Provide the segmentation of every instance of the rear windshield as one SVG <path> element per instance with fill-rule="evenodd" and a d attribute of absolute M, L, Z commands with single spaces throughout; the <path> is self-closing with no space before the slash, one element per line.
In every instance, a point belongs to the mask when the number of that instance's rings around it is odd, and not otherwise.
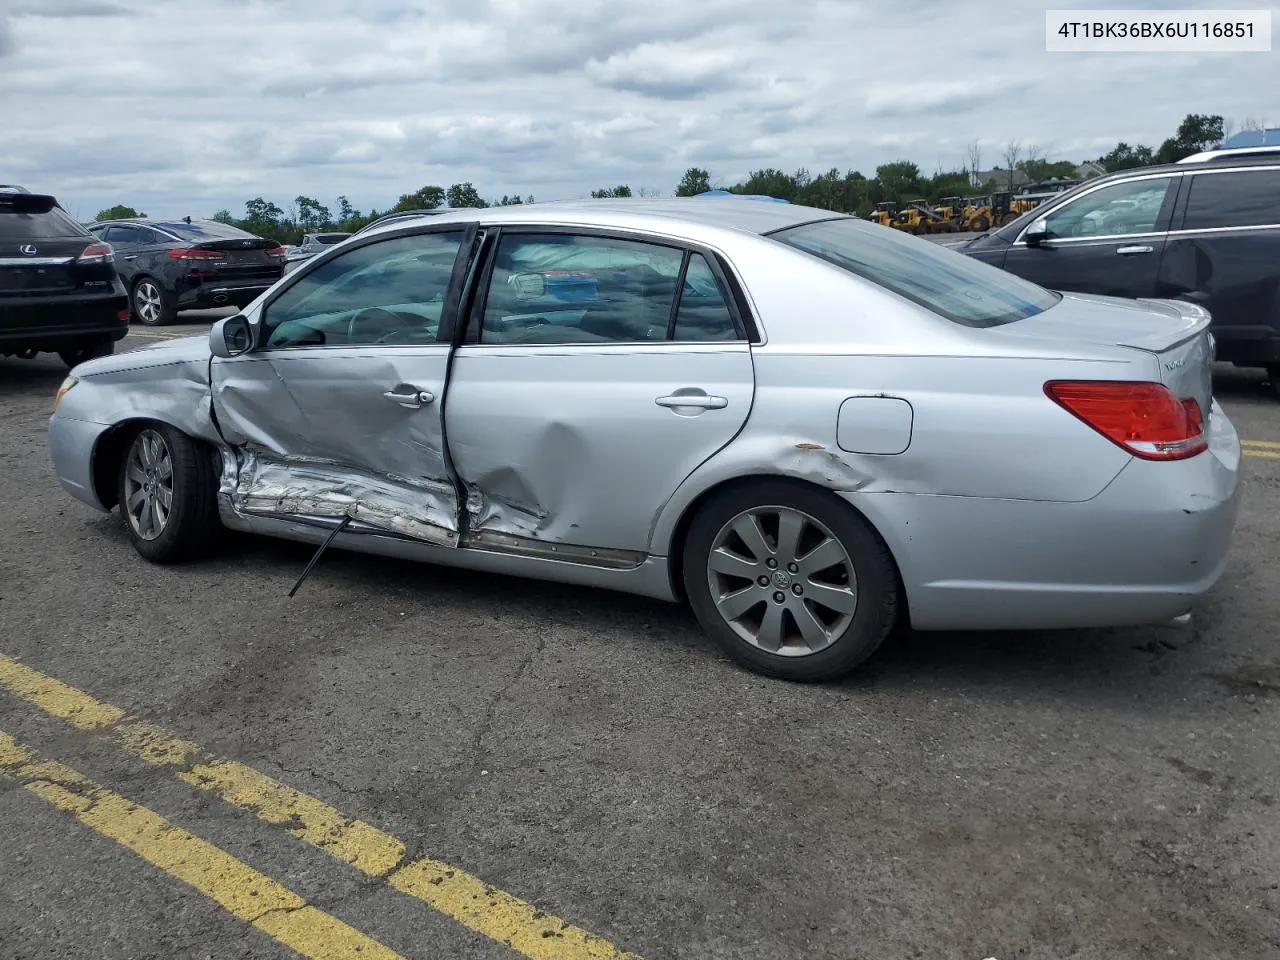
<path fill-rule="evenodd" d="M 74 238 L 90 236 L 85 228 L 62 210 L 56 207 L 45 212 L 33 213 L 16 213 L 13 206 L 0 203 L 0 239 L 11 240 Z"/>
<path fill-rule="evenodd" d="M 1060 301 L 1060 295 L 1005 271 L 936 244 L 872 223 L 851 217 L 802 225 L 770 233 L 771 238 L 809 253 L 926 308 L 951 321 L 971 327 L 991 327 L 1023 319 L 1043 312 Z"/>
<path fill-rule="evenodd" d="M 318 242 L 325 245 L 336 244 L 352 235 L 348 233 L 329 233 L 315 235 L 314 239 Z"/>
<path fill-rule="evenodd" d="M 182 239 L 195 241 L 225 239 L 251 239 L 254 235 L 232 226 L 215 221 L 195 221 L 189 224 L 183 221 L 172 222 L 166 221 L 151 221 L 154 225 Z"/>

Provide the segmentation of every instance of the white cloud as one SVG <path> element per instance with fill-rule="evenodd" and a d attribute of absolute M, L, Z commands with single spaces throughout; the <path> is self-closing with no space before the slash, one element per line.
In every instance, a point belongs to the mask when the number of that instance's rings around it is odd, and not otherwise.
<path fill-rule="evenodd" d="M 55 193 L 86 215 L 118 201 L 155 213 L 204 215 L 260 195 L 285 206 L 298 194 L 382 208 L 421 185 L 472 181 L 488 198 L 517 192 L 551 200 L 621 183 L 672 190 L 687 166 L 705 167 L 716 182 L 731 183 L 760 167 L 862 170 L 896 159 L 913 159 L 925 170 L 962 165 L 967 141 L 981 139 L 986 166 L 1014 139 L 1074 160 L 1099 155 L 1120 139 L 1157 146 L 1189 111 L 1236 117 L 1273 114 L 1274 55 L 1047 54 L 1042 10 L 1019 0 L 857 2 L 853 0 L 649 0 L 647 4 L 584 0 L 198 0 L 9 0 L 0 18 L 0 178 Z M 1088 0 L 1055 0 L 1058 6 L 1098 6 Z M 1226 5 L 1188 0 L 1190 8 Z"/>

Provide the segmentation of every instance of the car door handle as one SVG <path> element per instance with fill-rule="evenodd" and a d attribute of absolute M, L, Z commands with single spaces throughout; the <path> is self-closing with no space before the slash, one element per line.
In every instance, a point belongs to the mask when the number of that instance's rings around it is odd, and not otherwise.
<path fill-rule="evenodd" d="M 416 409 L 433 402 L 435 398 L 431 392 L 423 390 L 397 388 L 383 392 L 383 397 L 401 406 L 410 409 Z"/>
<path fill-rule="evenodd" d="M 136 260 L 138 255 L 125 255 L 121 259 L 128 261 Z"/>
<path fill-rule="evenodd" d="M 703 393 L 695 394 L 681 394 L 665 396 L 656 398 L 655 403 L 660 406 L 671 408 L 676 407 L 697 407 L 709 409 L 720 409 L 727 406 L 727 398 L 720 396 L 708 395 Z"/>
<path fill-rule="evenodd" d="M 1119 255 L 1129 255 L 1150 253 L 1154 251 L 1154 247 L 1149 245 L 1135 245 L 1131 246 L 1124 246 L 1117 248 L 1116 253 Z"/>

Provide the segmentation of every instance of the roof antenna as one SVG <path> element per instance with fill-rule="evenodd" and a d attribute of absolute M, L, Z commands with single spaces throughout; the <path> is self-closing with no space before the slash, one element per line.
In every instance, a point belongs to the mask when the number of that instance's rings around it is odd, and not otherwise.
<path fill-rule="evenodd" d="M 192 223 L 191 217 L 188 215 L 183 218 L 183 221 L 188 225 Z"/>

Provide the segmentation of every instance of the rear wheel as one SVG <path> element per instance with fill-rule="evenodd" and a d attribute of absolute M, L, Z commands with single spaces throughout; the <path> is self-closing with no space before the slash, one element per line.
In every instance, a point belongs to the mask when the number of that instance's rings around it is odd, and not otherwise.
<path fill-rule="evenodd" d="M 58 355 L 66 366 L 73 368 L 82 363 L 99 357 L 111 355 L 114 351 L 114 341 L 110 338 L 100 338 L 95 340 L 85 342 L 76 346 L 58 351 Z"/>
<path fill-rule="evenodd" d="M 157 281 L 149 277 L 144 277 L 134 285 L 132 295 L 132 314 L 140 323 L 150 326 L 168 324 L 176 317 L 176 310 L 173 306 L 172 299 Z"/>
<path fill-rule="evenodd" d="M 985 232 L 988 228 L 989 225 L 985 217 L 979 216 L 971 220 L 970 229 L 974 232 Z"/>
<path fill-rule="evenodd" d="M 829 681 L 845 676 L 872 655 L 892 629 L 897 616 L 897 570 L 887 549 L 870 524 L 833 494 L 797 483 L 769 479 L 729 491 L 706 503 L 691 525 L 684 550 L 684 582 L 691 605 L 702 626 L 734 660 L 759 673 L 796 681 Z"/>
<path fill-rule="evenodd" d="M 123 523 L 136 551 L 150 561 L 165 563 L 188 559 L 207 552 L 221 530 L 216 504 L 217 481 L 210 457 L 188 436 L 168 425 L 155 424 L 145 427 L 136 434 L 126 450 L 118 476 L 118 499 Z"/>

